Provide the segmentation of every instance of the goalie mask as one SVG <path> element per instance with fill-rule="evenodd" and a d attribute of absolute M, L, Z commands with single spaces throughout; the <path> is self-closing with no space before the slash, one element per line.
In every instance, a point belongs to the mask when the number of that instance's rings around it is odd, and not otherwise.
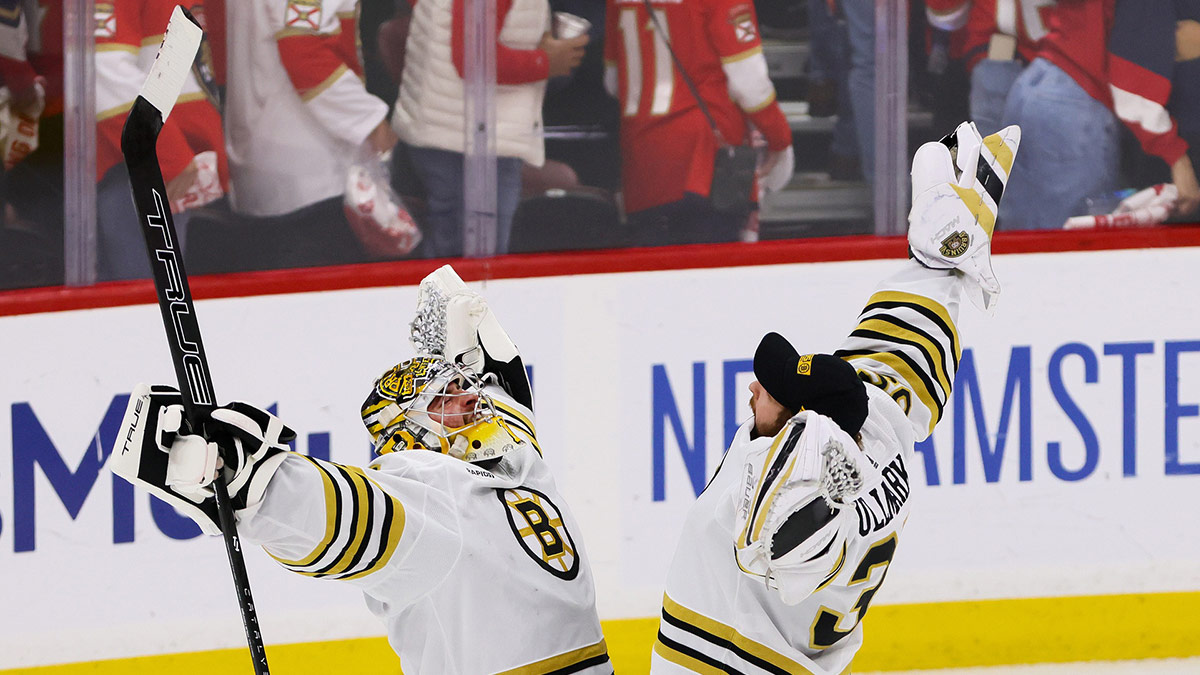
<path fill-rule="evenodd" d="M 376 454 L 417 449 L 430 450 L 471 462 L 496 459 L 517 449 L 523 441 L 516 436 L 499 414 L 491 398 L 484 391 L 484 383 L 477 375 L 438 356 L 419 356 L 396 365 L 377 380 L 361 411 L 363 422 L 372 436 Z"/>

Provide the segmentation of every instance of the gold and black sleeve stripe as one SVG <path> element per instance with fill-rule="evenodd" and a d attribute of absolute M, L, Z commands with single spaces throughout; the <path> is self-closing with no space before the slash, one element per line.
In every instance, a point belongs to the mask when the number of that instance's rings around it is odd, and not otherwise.
<path fill-rule="evenodd" d="M 920 295 L 896 291 L 881 291 L 872 296 L 862 314 L 858 325 L 836 355 L 850 362 L 857 368 L 872 370 L 864 361 L 872 361 L 883 366 L 903 382 L 928 411 L 930 431 L 937 424 L 950 397 L 953 381 L 961 355 L 961 347 L 956 327 L 947 309 L 933 299 Z"/>
<path fill-rule="evenodd" d="M 360 469 L 305 457 L 320 471 L 323 483 L 327 522 L 325 535 L 310 555 L 298 560 L 287 560 L 274 556 L 287 569 L 306 576 L 334 579 L 358 579 L 385 567 L 404 531 L 405 517 L 403 505 Z"/>

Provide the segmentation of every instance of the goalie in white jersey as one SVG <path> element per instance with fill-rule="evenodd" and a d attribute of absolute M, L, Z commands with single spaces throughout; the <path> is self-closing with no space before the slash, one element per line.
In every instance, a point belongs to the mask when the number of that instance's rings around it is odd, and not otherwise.
<path fill-rule="evenodd" d="M 752 418 L 739 429 L 720 467 L 689 513 L 668 575 L 659 632 L 652 657 L 652 673 L 705 673 L 801 675 L 843 675 L 863 641 L 862 621 L 897 551 L 914 487 L 913 443 L 930 435 L 948 401 L 961 350 L 955 321 L 963 292 L 988 310 L 1000 290 L 989 260 L 997 207 L 1019 143 L 1019 129 L 1013 126 L 982 140 L 973 124 L 965 123 L 943 141 L 922 146 L 914 159 L 909 241 L 912 258 L 877 287 L 849 337 L 834 354 L 801 354 L 775 332 L 764 336 L 753 359 Z"/>
<path fill-rule="evenodd" d="M 210 535 L 220 532 L 209 485 L 218 467 L 218 443 L 242 539 L 259 544 L 285 568 L 306 576 L 347 581 L 363 591 L 368 608 L 386 624 L 388 637 L 406 673 L 442 675 L 613 673 L 596 611 L 593 579 L 574 518 L 558 491 L 537 442 L 530 388 L 520 356 L 482 298 L 469 290 L 447 265 L 425 279 L 413 331 L 414 345 L 424 354 L 400 363 L 377 380 L 361 411 L 379 456 L 365 470 L 303 456 L 286 449 L 294 433 L 271 414 L 240 401 L 214 410 L 203 438 L 183 428 L 179 394 L 173 388 L 139 386 L 131 398 L 117 444 L 125 449 L 113 457 L 113 471 L 193 517 Z"/>

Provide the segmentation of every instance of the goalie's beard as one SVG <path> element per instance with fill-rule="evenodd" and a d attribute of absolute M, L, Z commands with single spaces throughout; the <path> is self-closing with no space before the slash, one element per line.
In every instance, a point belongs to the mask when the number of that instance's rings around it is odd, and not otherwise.
<path fill-rule="evenodd" d="M 772 419 L 762 423 L 761 428 L 757 415 L 755 397 L 752 395 L 749 400 L 749 404 L 754 418 L 754 423 L 752 427 L 750 435 L 751 439 L 762 437 L 773 437 L 781 431 L 788 420 L 795 416 L 797 413 L 783 407 L 776 417 Z"/>

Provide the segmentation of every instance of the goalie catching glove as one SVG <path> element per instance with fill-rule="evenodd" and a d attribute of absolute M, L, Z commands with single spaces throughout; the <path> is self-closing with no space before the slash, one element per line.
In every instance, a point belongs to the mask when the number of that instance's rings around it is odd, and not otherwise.
<path fill-rule="evenodd" d="M 788 422 L 766 450 L 749 454 L 743 473 L 744 481 L 735 519 L 735 553 L 739 567 L 750 575 L 762 577 L 768 587 L 778 591 L 784 603 L 795 604 L 805 599 L 835 572 L 847 537 L 858 525 L 852 503 L 864 490 L 880 481 L 879 471 L 854 440 L 831 419 L 814 411 L 802 411 Z"/>
<path fill-rule="evenodd" d="M 261 503 L 269 480 L 286 456 L 286 444 L 295 438 L 295 433 L 272 414 L 242 402 L 234 402 L 214 410 L 204 426 L 204 436 L 196 434 L 185 418 L 180 391 L 168 386 L 139 384 L 131 395 L 109 466 L 114 473 L 165 501 L 196 522 L 206 534 L 221 534 L 211 483 L 222 468 L 234 510 L 256 509 Z"/>
<path fill-rule="evenodd" d="M 448 361 L 459 364 L 478 373 L 484 372 L 487 359 L 502 363 L 509 363 L 519 355 L 517 348 L 497 320 L 485 299 L 466 285 L 450 265 L 445 265 L 424 277 L 419 287 L 417 313 L 411 325 L 411 342 L 418 352 L 444 355 Z"/>
<path fill-rule="evenodd" d="M 999 206 L 1020 142 L 1020 129 L 1013 125 L 982 139 L 973 123 L 964 122 L 950 135 L 940 141 L 923 144 L 914 157 L 912 169 L 913 204 L 909 217 L 909 244 L 912 255 L 920 264 L 933 269 L 957 269 L 968 282 L 967 291 L 973 302 L 982 309 L 990 311 L 1001 289 L 992 268 L 990 248 Z"/>

